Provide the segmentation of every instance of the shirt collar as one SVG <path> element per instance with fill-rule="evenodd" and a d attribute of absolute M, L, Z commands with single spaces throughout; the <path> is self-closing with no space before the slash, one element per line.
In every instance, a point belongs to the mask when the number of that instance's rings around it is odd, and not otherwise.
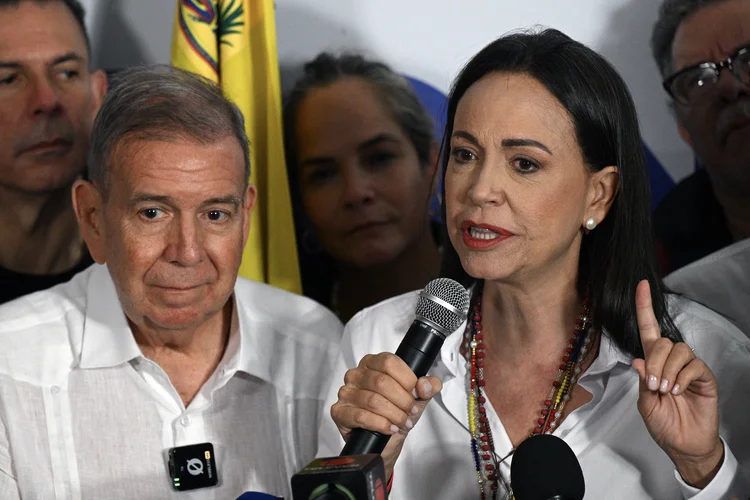
<path fill-rule="evenodd" d="M 79 367 L 83 369 L 91 369 L 113 367 L 129 361 L 143 355 L 134 338 L 122 308 L 113 282 L 106 265 L 95 265 L 88 283 L 85 315 Z"/>
<path fill-rule="evenodd" d="M 463 373 L 461 365 L 467 363 L 459 351 L 464 338 L 467 326 L 473 315 L 472 307 L 473 301 L 473 296 L 477 285 L 473 284 L 467 291 L 469 295 L 469 309 L 466 320 L 454 331 L 449 335 L 441 349 L 435 373 L 438 378 L 459 376 Z"/>
<path fill-rule="evenodd" d="M 110 368 L 144 356 L 136 342 L 121 306 L 114 284 L 106 265 L 95 265 L 88 284 L 86 309 L 79 367 L 83 369 Z M 274 332 L 268 322 L 251 313 L 252 308 L 245 304 L 240 295 L 235 294 L 229 339 L 223 361 L 219 364 L 228 372 L 239 370 L 270 382 Z"/>
<path fill-rule="evenodd" d="M 247 304 L 242 294 L 234 294 L 234 305 L 229 340 L 224 358 L 227 360 L 224 368 L 228 374 L 235 371 L 241 371 L 268 382 L 273 383 L 271 363 L 275 352 L 273 343 L 276 333 L 271 325 L 266 320 L 254 313 L 251 304 Z"/>
<path fill-rule="evenodd" d="M 630 365 L 634 359 L 632 355 L 622 350 L 605 330 L 601 336 L 598 355 L 581 378 L 586 377 L 593 376 L 608 372 L 614 369 L 616 365 L 621 364 Z"/>
<path fill-rule="evenodd" d="M 460 352 L 460 346 L 464 339 L 464 336 L 468 320 L 463 322 L 461 326 L 446 338 L 445 342 L 441 349 L 436 368 L 434 375 L 442 379 L 447 375 L 450 377 L 454 377 L 463 373 L 461 365 L 467 363 Z"/>

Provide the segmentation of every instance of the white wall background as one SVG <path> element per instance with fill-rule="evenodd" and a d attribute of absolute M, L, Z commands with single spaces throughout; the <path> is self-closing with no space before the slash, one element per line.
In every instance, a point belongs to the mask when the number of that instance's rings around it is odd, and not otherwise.
<path fill-rule="evenodd" d="M 309 0 L 277 0 L 277 35 L 283 87 L 288 87 L 302 63 L 323 50 L 359 50 L 386 61 L 399 71 L 420 79 L 445 92 L 461 66 L 485 44 L 507 31 L 537 25 L 554 27 L 599 51 L 615 65 L 629 84 L 641 117 L 642 132 L 647 144 L 674 179 L 680 179 L 692 170 L 692 154 L 680 139 L 668 109 L 656 67 L 651 57 L 648 42 L 659 4 L 658 0 Z M 168 63 L 175 5 L 176 0 L 82 0 L 88 11 L 87 19 L 94 49 L 94 62 L 101 67 L 119 67 L 141 63 Z"/>

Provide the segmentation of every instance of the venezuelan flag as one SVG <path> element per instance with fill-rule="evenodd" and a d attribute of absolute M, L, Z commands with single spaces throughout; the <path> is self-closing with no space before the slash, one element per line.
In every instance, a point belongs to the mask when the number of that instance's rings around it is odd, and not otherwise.
<path fill-rule="evenodd" d="M 301 294 L 301 282 L 296 246 L 291 203 L 284 156 L 281 116 L 281 94 L 277 51 L 273 0 L 178 0 L 177 4 L 170 60 L 174 66 L 199 74 L 217 83 L 244 114 L 251 153 L 251 182 L 258 187 L 258 199 L 251 220 L 251 230 L 240 269 L 240 276 L 274 285 Z"/>

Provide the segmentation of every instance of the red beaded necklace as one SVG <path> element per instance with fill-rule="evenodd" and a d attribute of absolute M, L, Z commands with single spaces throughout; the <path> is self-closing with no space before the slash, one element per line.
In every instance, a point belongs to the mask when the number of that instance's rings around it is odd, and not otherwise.
<path fill-rule="evenodd" d="M 472 437 L 471 442 L 480 491 L 480 500 L 496 499 L 501 481 L 506 492 L 506 498 L 513 498 L 512 489 L 503 477 L 499 466 L 507 457 L 500 460 L 496 454 L 492 434 L 486 412 L 486 403 L 484 371 L 484 345 L 482 332 L 481 313 L 482 292 L 480 288 L 475 295 L 471 318 L 466 327 L 464 351 L 470 366 L 470 375 L 468 399 L 469 429 Z M 583 300 L 574 331 L 565 350 L 549 395 L 542 405 L 530 436 L 554 432 L 561 417 L 566 403 L 581 371 L 581 365 L 586 356 L 592 340 L 590 329 L 591 322 L 589 302 L 587 298 Z"/>

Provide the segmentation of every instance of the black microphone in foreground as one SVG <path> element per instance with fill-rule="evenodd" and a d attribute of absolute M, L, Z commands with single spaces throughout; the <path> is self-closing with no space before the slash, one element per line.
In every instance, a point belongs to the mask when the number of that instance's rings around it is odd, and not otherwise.
<path fill-rule="evenodd" d="M 430 281 L 420 293 L 416 309 L 415 318 L 395 354 L 405 362 L 418 378 L 424 376 L 435 360 L 446 338 L 465 321 L 469 306 L 469 295 L 465 288 L 455 281 L 447 278 L 440 278 Z M 340 454 L 342 456 L 369 454 L 373 453 L 380 454 L 386 446 L 390 436 L 363 429 L 354 429 Z"/>
<path fill-rule="evenodd" d="M 515 500 L 582 500 L 585 492 L 585 484 L 582 470 L 576 456 L 569 446 L 561 439 L 550 434 L 543 434 L 530 437 L 519 445 L 513 455 L 511 466 L 511 485 Z M 540 476 L 539 471 L 544 471 L 544 475 Z"/>
<path fill-rule="evenodd" d="M 356 428 L 351 434 L 339 457 L 316 459 L 295 475 L 291 481 L 294 500 L 384 500 L 386 496 L 385 489 L 386 482 L 383 461 L 380 455 L 391 436 Z M 424 376 L 435 360 L 447 336 L 457 329 L 466 319 L 469 306 L 469 297 L 465 287 L 450 279 L 440 278 L 432 281 L 420 292 L 414 320 L 395 354 L 404 360 L 417 377 Z"/>
<path fill-rule="evenodd" d="M 245 492 L 239 497 L 235 500 L 285 500 L 281 497 L 273 496 L 269 494 L 257 492 Z"/>

